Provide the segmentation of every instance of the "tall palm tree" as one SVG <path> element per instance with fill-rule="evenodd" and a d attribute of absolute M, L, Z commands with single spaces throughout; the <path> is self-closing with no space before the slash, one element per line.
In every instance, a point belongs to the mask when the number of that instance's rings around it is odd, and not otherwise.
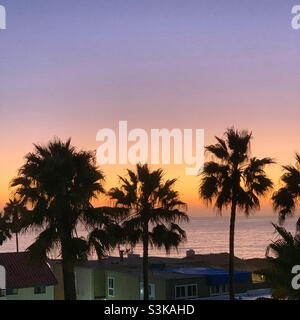
<path fill-rule="evenodd" d="M 148 273 L 148 255 L 149 245 L 160 248 L 164 247 L 168 254 L 172 248 L 177 248 L 181 241 L 186 239 L 185 231 L 181 229 L 177 223 L 181 221 L 188 221 L 188 217 L 186 213 L 180 209 L 186 210 L 186 204 L 180 200 L 178 192 L 174 190 L 175 179 L 163 181 L 163 177 L 164 173 L 162 169 L 151 171 L 147 164 L 144 165 L 138 164 L 135 172 L 131 170 L 127 170 L 127 177 L 120 177 L 121 187 L 113 188 L 107 193 L 115 203 L 115 206 L 127 209 L 128 213 L 123 224 L 125 240 L 132 244 L 133 246 L 139 242 L 143 243 L 143 276 L 144 300 L 149 300 Z"/>
<path fill-rule="evenodd" d="M 284 186 L 274 193 L 272 198 L 273 202 L 274 210 L 279 212 L 279 220 L 280 224 L 284 222 L 286 216 L 294 215 L 296 208 L 297 203 L 300 199 L 300 154 L 296 153 L 295 158 L 296 158 L 296 162 L 295 166 L 287 165 L 282 167 L 285 171 L 281 178 L 281 179 L 284 184 Z"/>
<path fill-rule="evenodd" d="M 12 233 L 15 234 L 16 240 L 16 251 L 19 252 L 19 244 L 18 235 L 22 229 L 21 222 L 22 213 L 24 212 L 25 208 L 15 197 L 14 199 L 10 199 L 9 201 L 4 208 L 4 214 L 8 219 L 10 222 L 10 228 Z"/>
<path fill-rule="evenodd" d="M 229 250 L 229 273 L 230 299 L 234 299 L 234 242 L 235 222 L 237 210 L 241 210 L 248 216 L 250 211 L 259 209 L 260 205 L 259 197 L 265 194 L 268 190 L 272 188 L 272 182 L 266 175 L 263 167 L 274 162 L 269 158 L 258 159 L 254 157 L 250 159 L 250 141 L 253 134 L 246 131 L 240 131 L 230 128 L 225 133 L 225 139 L 215 137 L 218 144 L 206 146 L 206 150 L 214 157 L 212 161 L 206 162 L 201 177 L 202 177 L 199 189 L 199 194 L 208 204 L 214 202 L 214 206 L 221 212 L 224 207 L 231 209 L 230 215 Z"/>
<path fill-rule="evenodd" d="M 276 299 L 300 300 L 300 292 L 292 287 L 292 278 L 295 276 L 290 272 L 295 265 L 299 265 L 300 257 L 300 239 L 299 224 L 298 222 L 295 237 L 283 227 L 273 224 L 277 233 L 280 237 L 268 246 L 266 254 L 267 265 L 266 269 L 261 272 L 266 276 L 266 281 L 272 289 L 272 296 Z"/>
<path fill-rule="evenodd" d="M 49 252 L 53 249 L 59 248 L 62 260 L 65 300 L 76 300 L 74 265 L 79 260 L 85 259 L 92 250 L 96 250 L 99 258 L 114 246 L 116 231 L 111 222 L 109 208 L 94 208 L 90 202 L 100 193 L 105 193 L 102 184 L 104 180 L 103 173 L 97 168 L 94 152 L 78 151 L 71 144 L 71 139 L 65 142 L 55 139 L 45 146 L 35 145 L 35 151 L 25 156 L 25 164 L 19 169 L 18 176 L 12 180 L 11 187 L 15 188 L 15 195 L 21 203 L 27 206 L 27 210 L 22 214 L 22 226 L 25 231 L 29 228 L 41 231 L 35 241 L 27 250 L 33 258 L 46 259 Z M 87 239 L 77 236 L 76 227 L 81 223 L 90 232 Z"/>

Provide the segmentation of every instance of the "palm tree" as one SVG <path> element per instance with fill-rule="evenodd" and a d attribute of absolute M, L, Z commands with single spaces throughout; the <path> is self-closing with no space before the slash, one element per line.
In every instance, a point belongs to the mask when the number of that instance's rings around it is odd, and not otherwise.
<path fill-rule="evenodd" d="M 201 174 L 202 177 L 199 189 L 199 194 L 209 205 L 214 201 L 214 205 L 221 213 L 223 208 L 230 207 L 231 211 L 230 217 L 229 248 L 229 273 L 230 299 L 234 299 L 234 242 L 235 222 L 237 210 L 241 210 L 248 216 L 251 210 L 256 210 L 260 208 L 260 204 L 259 197 L 265 194 L 268 190 L 272 188 L 272 181 L 266 175 L 263 168 L 274 161 L 269 158 L 258 159 L 254 157 L 250 159 L 250 141 L 253 134 L 246 131 L 240 131 L 230 128 L 225 133 L 225 139 L 215 137 L 218 144 L 206 146 L 206 151 L 213 155 L 213 160 L 205 163 L 203 172 Z"/>
<path fill-rule="evenodd" d="M 77 261 L 84 260 L 92 250 L 96 250 L 99 259 L 115 245 L 116 231 L 111 221 L 109 208 L 93 208 L 91 201 L 97 198 L 97 194 L 104 193 L 102 185 L 104 178 L 103 173 L 97 168 L 94 152 L 78 151 L 71 144 L 71 139 L 65 142 L 55 139 L 45 146 L 35 145 L 35 151 L 25 156 L 25 164 L 19 169 L 18 176 L 12 180 L 11 187 L 15 188 L 15 195 L 27 208 L 22 217 L 22 227 L 25 231 L 29 228 L 41 231 L 33 244 L 27 249 L 33 258 L 46 259 L 49 252 L 54 249 L 59 248 L 62 260 L 65 300 L 76 300 L 74 265 Z M 88 238 L 78 237 L 76 229 L 79 224 L 83 225 L 89 233 Z"/>
<path fill-rule="evenodd" d="M 148 256 L 149 244 L 154 247 L 159 248 L 164 247 L 168 254 L 172 248 L 177 248 L 181 241 L 186 240 L 186 234 L 177 223 L 181 221 L 188 221 L 188 215 L 180 209 L 187 209 L 186 204 L 180 200 L 178 192 L 173 189 L 176 179 L 168 180 L 164 182 L 163 177 L 164 173 L 162 169 L 151 171 L 146 163 L 145 165 L 138 164 L 135 171 L 127 170 L 127 177 L 120 177 L 120 187 L 113 188 L 107 193 L 115 203 L 116 207 L 125 208 L 128 212 L 123 224 L 125 239 L 134 246 L 141 241 L 143 245 L 143 276 L 144 300 L 149 300 L 148 273 Z"/>
<path fill-rule="evenodd" d="M 25 208 L 15 197 L 14 199 L 10 199 L 9 201 L 4 208 L 4 214 L 8 219 L 10 222 L 10 228 L 12 233 L 15 234 L 16 240 L 16 251 L 19 252 L 19 246 L 18 235 L 22 228 L 21 223 L 21 219 L 23 211 L 24 213 Z"/>
<path fill-rule="evenodd" d="M 10 223 L 10 222 L 7 216 L 6 216 L 0 212 L 0 245 L 1 247 L 6 240 L 11 238 Z"/>
<path fill-rule="evenodd" d="M 278 191 L 274 193 L 272 198 L 273 202 L 274 210 L 279 212 L 279 220 L 280 224 L 284 222 L 286 216 L 290 216 L 294 215 L 296 208 L 297 203 L 300 199 L 300 154 L 296 153 L 295 158 L 296 158 L 296 162 L 295 166 L 287 165 L 282 167 L 285 171 L 281 178 L 284 184 Z"/>
<path fill-rule="evenodd" d="M 300 257 L 300 239 L 299 224 L 298 222 L 295 237 L 283 227 L 273 224 L 274 227 L 279 236 L 279 238 L 268 246 L 266 254 L 267 264 L 267 268 L 261 272 L 266 278 L 266 282 L 271 286 L 273 299 L 287 299 L 300 300 L 300 292 L 292 287 L 292 278 L 295 276 L 290 272 L 295 265 L 299 265 Z"/>

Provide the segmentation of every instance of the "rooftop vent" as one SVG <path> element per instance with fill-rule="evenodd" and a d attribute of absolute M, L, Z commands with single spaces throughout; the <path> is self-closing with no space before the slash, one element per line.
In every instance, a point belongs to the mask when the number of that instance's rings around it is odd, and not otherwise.
<path fill-rule="evenodd" d="M 195 251 L 191 249 L 189 250 L 187 250 L 186 253 L 186 257 L 189 257 L 187 258 L 195 256 Z"/>

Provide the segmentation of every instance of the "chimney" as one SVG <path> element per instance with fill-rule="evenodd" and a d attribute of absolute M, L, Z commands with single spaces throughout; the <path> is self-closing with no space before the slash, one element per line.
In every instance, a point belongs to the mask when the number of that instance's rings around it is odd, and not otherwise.
<path fill-rule="evenodd" d="M 127 258 L 128 265 L 137 266 L 139 265 L 141 261 L 140 256 L 139 254 L 128 254 L 128 260 Z"/>
<path fill-rule="evenodd" d="M 186 253 L 186 257 L 189 258 L 195 256 L 195 251 L 191 249 L 189 250 L 187 250 Z"/>
<path fill-rule="evenodd" d="M 124 250 L 120 250 L 119 252 L 120 256 L 120 260 L 121 262 L 124 261 Z"/>

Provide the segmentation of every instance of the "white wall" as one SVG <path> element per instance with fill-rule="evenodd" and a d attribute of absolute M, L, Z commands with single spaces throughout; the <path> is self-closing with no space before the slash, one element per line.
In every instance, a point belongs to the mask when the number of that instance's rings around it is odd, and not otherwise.
<path fill-rule="evenodd" d="M 77 267 L 76 266 L 75 271 L 76 287 L 77 299 L 80 300 L 93 300 L 94 298 L 94 290 L 93 275 L 93 271 L 92 269 Z"/>
<path fill-rule="evenodd" d="M 4 267 L 0 265 L 0 289 L 6 289 L 6 272 Z"/>
<path fill-rule="evenodd" d="M 54 300 L 54 286 L 46 286 L 46 292 L 42 294 L 34 294 L 34 289 L 33 287 L 27 288 L 22 288 L 18 289 L 18 294 L 14 295 L 7 295 L 6 298 L 8 300 Z"/>

